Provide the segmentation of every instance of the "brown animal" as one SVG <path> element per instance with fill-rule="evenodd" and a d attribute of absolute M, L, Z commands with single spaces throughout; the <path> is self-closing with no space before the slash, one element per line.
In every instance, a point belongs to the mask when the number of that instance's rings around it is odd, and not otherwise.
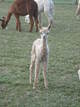
<path fill-rule="evenodd" d="M 33 0 L 14 0 L 13 4 L 11 5 L 8 11 L 8 15 L 7 16 L 2 18 L 1 20 L 0 18 L 1 24 L 2 29 L 5 29 L 8 24 L 9 21 L 13 13 L 16 19 L 16 29 L 17 31 L 21 31 L 21 25 L 19 17 L 21 16 L 25 16 L 25 15 L 29 14 L 30 18 L 30 30 L 28 31 L 32 32 L 33 27 L 34 23 L 35 20 L 36 30 L 37 32 L 38 30 L 38 7 L 35 1 Z"/>

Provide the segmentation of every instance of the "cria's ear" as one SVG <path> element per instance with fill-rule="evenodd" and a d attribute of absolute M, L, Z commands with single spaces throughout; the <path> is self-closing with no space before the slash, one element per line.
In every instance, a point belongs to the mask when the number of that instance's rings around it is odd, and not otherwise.
<path fill-rule="evenodd" d="M 41 33 L 42 31 L 40 28 L 39 32 Z"/>
<path fill-rule="evenodd" d="M 43 31 L 42 28 L 39 28 L 39 32 L 41 33 Z"/>
<path fill-rule="evenodd" d="M 51 24 L 48 25 L 48 30 L 50 30 L 51 26 Z"/>

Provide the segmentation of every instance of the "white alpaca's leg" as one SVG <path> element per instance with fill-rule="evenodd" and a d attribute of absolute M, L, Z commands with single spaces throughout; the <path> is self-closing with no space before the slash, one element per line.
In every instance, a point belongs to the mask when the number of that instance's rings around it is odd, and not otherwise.
<path fill-rule="evenodd" d="M 40 63 L 38 62 L 36 62 L 35 65 L 35 76 L 34 80 L 33 89 L 35 89 L 38 82 L 38 78 L 39 72 Z"/>
<path fill-rule="evenodd" d="M 49 24 L 47 25 L 52 25 L 53 28 L 54 26 L 54 20 L 52 14 L 48 14 L 48 22 Z"/>
<path fill-rule="evenodd" d="M 54 28 L 54 22 L 53 15 L 53 11 L 51 11 L 47 10 L 49 11 L 44 11 L 45 13 L 46 18 L 47 16 L 48 21 L 48 25 L 52 25 Z"/>
<path fill-rule="evenodd" d="M 41 22 L 42 24 L 41 19 L 41 13 L 39 13 L 38 17 L 39 15 L 39 25 L 40 29 L 42 26 Z"/>
<path fill-rule="evenodd" d="M 43 72 L 44 82 L 45 88 L 48 88 L 48 83 L 46 78 L 47 68 L 47 61 L 44 61 L 43 64 Z"/>

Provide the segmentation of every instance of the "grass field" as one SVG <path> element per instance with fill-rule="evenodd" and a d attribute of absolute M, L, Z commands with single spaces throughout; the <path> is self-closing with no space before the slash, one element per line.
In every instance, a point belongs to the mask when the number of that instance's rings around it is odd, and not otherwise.
<path fill-rule="evenodd" d="M 64 3 L 73 4 L 74 3 L 75 5 L 76 0 L 52 0 L 56 3 Z M 13 0 L 3 0 L 6 2 L 13 2 Z"/>
<path fill-rule="evenodd" d="M 80 82 L 78 79 L 77 70 L 75 66 L 79 64 L 80 64 L 80 20 L 77 20 L 75 15 L 75 11 L 76 7 L 73 5 L 68 5 L 64 4 L 56 5 L 55 3 L 55 18 L 54 16 L 55 24 L 55 28 L 52 28 L 48 37 L 48 39 L 50 50 L 49 60 L 48 67 L 47 77 L 49 86 L 47 91 L 44 87 L 43 81 L 42 68 L 40 71 L 38 88 L 35 90 L 32 89 L 32 85 L 29 85 L 29 71 L 30 59 L 31 47 L 34 40 L 39 37 L 39 33 L 35 33 L 35 27 L 32 33 L 28 32 L 29 28 L 28 24 L 24 23 L 24 17 L 21 17 L 22 28 L 22 32 L 20 33 L 15 30 L 15 21 L 14 17 L 12 17 L 8 26 L 8 30 L 1 30 L 1 27 L 0 30 L 0 107 L 80 107 Z M 0 16 L 6 15 L 9 7 L 10 3 L 5 2 L 0 4 Z M 45 27 L 47 24 L 47 20 L 45 16 L 43 16 L 43 23 Z"/>
<path fill-rule="evenodd" d="M 69 3 L 76 2 L 76 0 L 52 0 L 56 3 Z M 13 0 L 3 0 L 6 2 L 13 2 Z M 0 0 L 0 1 L 1 1 L 2 0 Z M 79 0 L 77 0 L 77 1 L 78 1 Z"/>

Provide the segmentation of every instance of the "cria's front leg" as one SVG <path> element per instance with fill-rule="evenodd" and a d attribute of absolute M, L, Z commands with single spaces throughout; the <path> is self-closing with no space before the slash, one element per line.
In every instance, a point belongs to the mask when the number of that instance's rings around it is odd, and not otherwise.
<path fill-rule="evenodd" d="M 37 85 L 38 81 L 39 70 L 40 64 L 41 63 L 35 63 L 35 76 L 34 80 L 33 89 L 35 89 Z"/>
<path fill-rule="evenodd" d="M 48 83 L 46 78 L 47 68 L 47 61 L 44 61 L 43 64 L 43 70 L 44 82 L 45 88 L 48 88 Z"/>

